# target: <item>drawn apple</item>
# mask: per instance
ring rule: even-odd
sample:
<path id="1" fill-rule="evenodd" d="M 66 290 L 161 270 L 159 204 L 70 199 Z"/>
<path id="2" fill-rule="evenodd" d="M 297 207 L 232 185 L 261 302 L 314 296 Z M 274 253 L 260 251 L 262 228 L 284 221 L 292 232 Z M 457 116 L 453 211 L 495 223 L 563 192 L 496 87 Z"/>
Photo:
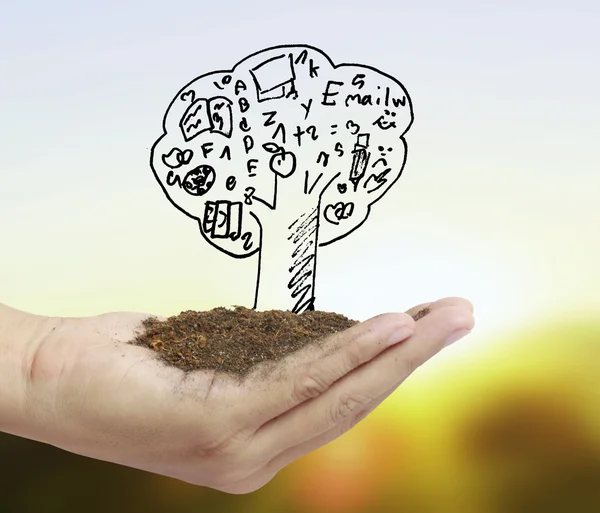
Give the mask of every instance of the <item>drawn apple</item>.
<path id="1" fill-rule="evenodd" d="M 283 178 L 287 178 L 289 176 L 293 174 L 296 169 L 296 158 L 295 154 L 291 152 L 283 151 L 283 152 L 276 154 L 272 156 L 270 162 L 270 166 L 271 170 Z"/>
<path id="2" fill-rule="evenodd" d="M 296 171 L 296 155 L 292 152 L 287 151 L 283 148 L 274 143 L 267 143 L 262 146 L 266 151 L 272 154 L 269 164 L 271 171 L 284 178 L 291 176 Z"/>

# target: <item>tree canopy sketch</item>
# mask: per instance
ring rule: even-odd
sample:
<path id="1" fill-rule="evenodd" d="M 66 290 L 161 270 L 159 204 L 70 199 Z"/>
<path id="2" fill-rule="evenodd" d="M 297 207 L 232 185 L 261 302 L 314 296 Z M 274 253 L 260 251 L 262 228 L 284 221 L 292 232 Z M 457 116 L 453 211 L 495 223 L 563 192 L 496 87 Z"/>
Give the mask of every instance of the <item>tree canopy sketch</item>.
<path id="1" fill-rule="evenodd" d="M 394 78 L 369 66 L 354 64 L 335 64 L 319 49 L 304 45 L 290 45 L 270 48 L 250 55 L 227 71 L 216 71 L 198 77 L 184 87 L 169 105 L 163 120 L 163 133 L 151 149 L 151 167 L 166 196 L 176 208 L 198 222 L 201 234 L 210 244 L 232 257 L 243 258 L 258 254 L 258 268 L 254 308 L 290 310 L 297 313 L 314 309 L 317 250 L 350 234 L 365 222 L 372 207 L 402 175 L 407 155 L 405 136 L 413 121 L 412 103 L 403 85 Z"/>

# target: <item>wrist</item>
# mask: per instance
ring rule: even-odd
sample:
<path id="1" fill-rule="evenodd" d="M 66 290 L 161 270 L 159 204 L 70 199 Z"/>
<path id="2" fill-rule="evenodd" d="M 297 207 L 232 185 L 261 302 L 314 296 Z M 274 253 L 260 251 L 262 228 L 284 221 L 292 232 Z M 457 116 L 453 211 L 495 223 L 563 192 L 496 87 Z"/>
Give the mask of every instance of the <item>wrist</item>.
<path id="1" fill-rule="evenodd" d="M 0 303 L 0 430 L 23 437 L 38 439 L 31 412 L 35 410 L 38 400 L 31 384 L 31 374 L 39 347 L 51 329 L 52 319 L 48 317 L 39 316 L 20 311 Z"/>

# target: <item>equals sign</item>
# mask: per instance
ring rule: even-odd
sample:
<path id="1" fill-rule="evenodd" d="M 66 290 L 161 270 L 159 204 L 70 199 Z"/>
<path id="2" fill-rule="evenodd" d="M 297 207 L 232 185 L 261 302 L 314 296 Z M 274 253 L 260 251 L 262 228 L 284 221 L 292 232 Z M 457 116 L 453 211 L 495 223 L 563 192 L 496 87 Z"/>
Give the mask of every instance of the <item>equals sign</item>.
<path id="1" fill-rule="evenodd" d="M 331 125 L 331 129 L 332 129 L 331 135 L 335 135 L 337 132 L 337 126 L 339 125 Z"/>

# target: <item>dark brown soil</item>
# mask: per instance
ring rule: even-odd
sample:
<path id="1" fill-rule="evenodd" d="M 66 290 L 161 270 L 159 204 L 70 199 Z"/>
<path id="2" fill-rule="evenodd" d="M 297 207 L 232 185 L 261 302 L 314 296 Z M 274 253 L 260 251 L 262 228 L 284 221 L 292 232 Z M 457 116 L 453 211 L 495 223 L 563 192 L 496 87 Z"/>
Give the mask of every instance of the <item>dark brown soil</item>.
<path id="1" fill-rule="evenodd" d="M 315 344 L 332 334 L 348 329 L 358 323 L 339 314 L 320 311 L 309 311 L 299 314 L 277 310 L 262 312 L 242 307 L 230 309 L 220 307 L 209 311 L 186 311 L 163 322 L 151 317 L 142 323 L 144 330 L 133 340 L 133 344 L 154 349 L 159 355 L 161 360 L 186 372 L 198 370 L 216 370 L 243 377 L 257 364 L 267 361 L 276 361 L 310 344 Z M 427 308 L 414 315 L 415 320 L 428 314 Z"/>
<path id="2" fill-rule="evenodd" d="M 429 314 L 431 311 L 429 307 L 425 307 L 417 312 L 413 317 L 414 320 L 417 321 L 422 318 Z"/>

